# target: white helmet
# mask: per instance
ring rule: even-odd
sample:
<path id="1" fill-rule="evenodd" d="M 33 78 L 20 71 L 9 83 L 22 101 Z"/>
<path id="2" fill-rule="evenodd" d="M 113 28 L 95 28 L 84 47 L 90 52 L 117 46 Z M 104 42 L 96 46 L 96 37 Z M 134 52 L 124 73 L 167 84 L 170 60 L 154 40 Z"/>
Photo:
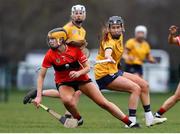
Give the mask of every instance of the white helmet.
<path id="1" fill-rule="evenodd" d="M 71 15 L 73 15 L 75 11 L 82 11 L 84 15 L 86 15 L 86 11 L 85 6 L 81 5 L 74 5 L 73 7 L 72 5 L 71 11 Z"/>
<path id="2" fill-rule="evenodd" d="M 138 25 L 137 27 L 136 25 L 135 32 L 135 37 L 138 32 L 143 32 L 144 34 L 144 38 L 148 37 L 147 36 L 147 30 L 146 26 L 142 25 Z"/>

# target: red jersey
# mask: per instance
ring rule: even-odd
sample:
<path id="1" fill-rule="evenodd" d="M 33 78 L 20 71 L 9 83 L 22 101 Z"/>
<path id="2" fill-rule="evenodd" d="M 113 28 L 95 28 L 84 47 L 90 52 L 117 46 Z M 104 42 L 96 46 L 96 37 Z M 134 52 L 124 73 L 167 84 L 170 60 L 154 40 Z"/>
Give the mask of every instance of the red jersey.
<path id="1" fill-rule="evenodd" d="M 82 63 L 86 62 L 87 60 L 86 56 L 84 55 L 78 47 L 66 46 L 66 48 L 65 52 L 61 53 L 57 50 L 54 50 L 54 51 L 50 49 L 48 50 L 44 58 L 42 65 L 42 67 L 49 68 L 53 66 L 53 67 L 55 71 L 55 82 L 58 83 L 66 82 L 77 81 L 85 81 L 89 80 L 89 76 L 87 74 L 85 75 L 81 75 L 80 77 L 73 79 L 69 77 L 70 70 L 71 71 L 78 71 L 82 69 Z"/>
<path id="2" fill-rule="evenodd" d="M 175 38 L 178 40 L 178 44 L 180 47 L 180 35 Z"/>

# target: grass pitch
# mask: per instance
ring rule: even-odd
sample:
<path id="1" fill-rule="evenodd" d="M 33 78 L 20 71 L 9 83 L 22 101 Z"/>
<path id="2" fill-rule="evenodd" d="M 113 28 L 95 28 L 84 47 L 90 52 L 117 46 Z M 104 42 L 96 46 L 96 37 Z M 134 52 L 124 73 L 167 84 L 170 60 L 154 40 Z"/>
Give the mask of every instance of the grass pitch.
<path id="1" fill-rule="evenodd" d="M 144 112 L 140 103 L 138 109 L 137 113 L 138 121 L 141 124 L 142 128 L 138 129 L 128 129 L 124 128 L 124 124 L 119 121 L 112 116 L 107 112 L 100 108 L 95 104 L 88 98 L 86 96 L 82 95 L 78 106 L 81 113 L 84 119 L 84 123 L 81 127 L 73 129 L 64 128 L 61 124 L 47 113 L 41 109 L 36 109 L 32 104 L 24 105 L 23 106 L 22 99 L 25 94 L 24 92 L 11 92 L 10 99 L 8 103 L 0 103 L 0 133 L 7 132 L 15 133 L 28 132 L 39 132 L 43 133 L 47 132 L 62 133 L 67 132 L 78 133 L 82 133 L 86 132 L 90 133 L 92 132 L 113 133 L 120 132 L 118 133 L 124 132 L 128 133 L 135 132 L 139 133 L 143 132 L 147 133 L 148 132 L 180 132 L 180 121 L 179 117 L 180 109 L 179 104 L 176 104 L 176 106 L 164 115 L 168 118 L 168 121 L 163 124 L 157 125 L 150 128 L 146 128 L 144 121 Z M 103 93 L 106 97 L 106 98 L 110 100 L 116 104 L 126 113 L 128 113 L 128 107 L 127 109 L 128 101 L 128 93 L 123 93 L 113 92 L 111 93 Z M 59 99 L 43 97 L 43 103 L 59 113 L 64 113 L 65 109 Z M 151 106 L 153 111 L 157 110 L 164 100 L 169 97 L 172 93 L 166 94 L 151 94 Z"/>

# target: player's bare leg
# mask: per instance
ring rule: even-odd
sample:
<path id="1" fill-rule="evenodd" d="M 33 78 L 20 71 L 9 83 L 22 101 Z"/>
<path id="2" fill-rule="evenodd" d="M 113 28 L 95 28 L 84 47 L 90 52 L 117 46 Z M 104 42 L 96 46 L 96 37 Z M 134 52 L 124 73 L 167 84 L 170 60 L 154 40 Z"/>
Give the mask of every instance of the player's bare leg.
<path id="1" fill-rule="evenodd" d="M 131 93 L 129 99 L 129 105 L 128 103 L 129 111 L 129 118 L 132 122 L 136 122 L 136 110 L 138 105 L 139 95 L 140 97 L 141 88 L 137 84 L 126 78 L 121 76 L 122 77 L 118 77 L 109 84 L 108 84 L 107 88 L 110 89 L 118 91 L 123 91 Z"/>
<path id="2" fill-rule="evenodd" d="M 42 96 L 57 98 L 59 98 L 60 95 L 59 94 L 58 90 L 54 89 L 46 89 L 48 90 L 43 90 L 42 92 Z M 37 90 L 33 90 L 29 91 L 27 95 L 24 97 L 23 102 L 25 104 L 29 102 L 36 97 L 37 93 Z M 76 91 L 73 96 L 73 103 L 74 101 L 76 105 L 78 104 L 81 93 L 81 91 Z M 66 117 L 70 118 L 72 117 L 69 111 L 66 111 L 65 114 Z"/>
<path id="3" fill-rule="evenodd" d="M 171 108 L 180 100 L 180 82 L 177 88 L 175 93 L 173 94 L 175 95 L 173 95 L 166 100 L 160 108 L 155 114 L 155 116 L 160 117 Z"/>
<path id="4" fill-rule="evenodd" d="M 154 117 L 151 110 L 150 105 L 149 87 L 148 83 L 145 80 L 138 76 L 130 73 L 126 73 L 126 71 L 123 76 L 132 81 L 136 83 L 140 86 L 141 90 L 140 98 L 144 109 L 146 122 L 146 125 L 149 126 L 160 123 L 164 122 L 167 119 L 163 118 L 162 119 L 154 118 Z"/>
<path id="5" fill-rule="evenodd" d="M 48 90 L 43 90 L 42 93 L 43 96 L 50 97 L 59 98 L 59 92 L 55 89 L 46 89 Z"/>
<path id="6" fill-rule="evenodd" d="M 75 92 L 73 98 L 72 97 L 74 104 L 75 102 L 76 107 L 77 106 L 80 98 L 81 92 L 80 90 L 79 90 Z M 72 116 L 70 112 L 66 110 L 65 115 L 67 117 L 71 118 Z"/>
<path id="7" fill-rule="evenodd" d="M 113 116 L 122 121 L 126 124 L 131 127 L 131 125 L 135 125 L 135 127 L 139 127 L 139 125 L 137 124 L 132 123 L 124 113 L 114 104 L 106 99 L 95 85 L 91 82 L 89 83 L 87 83 L 80 86 L 80 90 L 86 95 L 90 98 L 97 104 L 101 107 L 106 110 L 113 115 Z"/>
<path id="8" fill-rule="evenodd" d="M 75 92 L 74 89 L 68 86 L 63 85 L 59 87 L 59 95 L 61 99 L 61 100 L 68 111 L 72 114 L 73 118 L 78 119 L 76 120 L 81 121 L 80 124 L 78 125 L 82 125 L 81 123 L 83 123 L 82 117 L 80 115 L 77 109 L 77 106 L 76 99 L 74 99 Z"/>

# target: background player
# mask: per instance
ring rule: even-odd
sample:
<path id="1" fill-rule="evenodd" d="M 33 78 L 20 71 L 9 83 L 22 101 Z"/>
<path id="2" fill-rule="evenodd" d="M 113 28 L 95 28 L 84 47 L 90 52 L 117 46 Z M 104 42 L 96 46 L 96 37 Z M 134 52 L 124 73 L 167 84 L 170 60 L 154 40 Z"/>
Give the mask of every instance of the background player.
<path id="1" fill-rule="evenodd" d="M 143 74 L 143 70 L 142 66 L 147 59 L 148 62 L 155 63 L 156 61 L 150 53 L 150 46 L 148 42 L 146 41 L 147 35 L 147 28 L 145 26 L 141 25 L 137 26 L 136 25 L 135 32 L 135 37 L 128 40 L 125 45 L 125 49 L 123 57 L 125 60 L 126 65 L 125 66 L 125 71 L 131 73 L 136 74 L 141 77 L 142 77 Z"/>
<path id="2" fill-rule="evenodd" d="M 95 65 L 95 71 L 94 69 L 96 81 L 100 89 L 107 89 L 117 91 L 121 91 L 128 92 L 130 93 L 129 102 L 129 118 L 132 122 L 136 122 L 136 111 L 138 104 L 139 96 L 140 98 L 145 112 L 146 126 L 150 126 L 154 124 L 163 122 L 164 118 L 163 117 L 160 121 L 158 118 L 154 118 L 150 107 L 150 99 L 149 95 L 148 84 L 146 81 L 139 77 L 133 74 L 127 73 L 120 70 L 118 70 L 118 64 L 122 56 L 123 52 L 123 39 L 124 23 L 121 17 L 117 16 L 113 16 L 109 18 L 108 22 L 107 27 L 105 27 L 102 39 L 100 46 L 98 55 L 96 59 L 98 60 L 109 59 L 113 62 L 112 63 L 108 63 L 100 64 Z"/>
<path id="3" fill-rule="evenodd" d="M 165 101 L 158 111 L 155 114 L 155 116 L 161 118 L 161 116 L 176 104 L 180 99 L 180 83 L 179 83 L 175 93 Z M 180 35 L 177 36 L 177 33 L 178 27 L 174 25 L 172 25 L 169 29 L 169 33 L 168 40 L 169 44 L 174 44 L 180 46 Z"/>

